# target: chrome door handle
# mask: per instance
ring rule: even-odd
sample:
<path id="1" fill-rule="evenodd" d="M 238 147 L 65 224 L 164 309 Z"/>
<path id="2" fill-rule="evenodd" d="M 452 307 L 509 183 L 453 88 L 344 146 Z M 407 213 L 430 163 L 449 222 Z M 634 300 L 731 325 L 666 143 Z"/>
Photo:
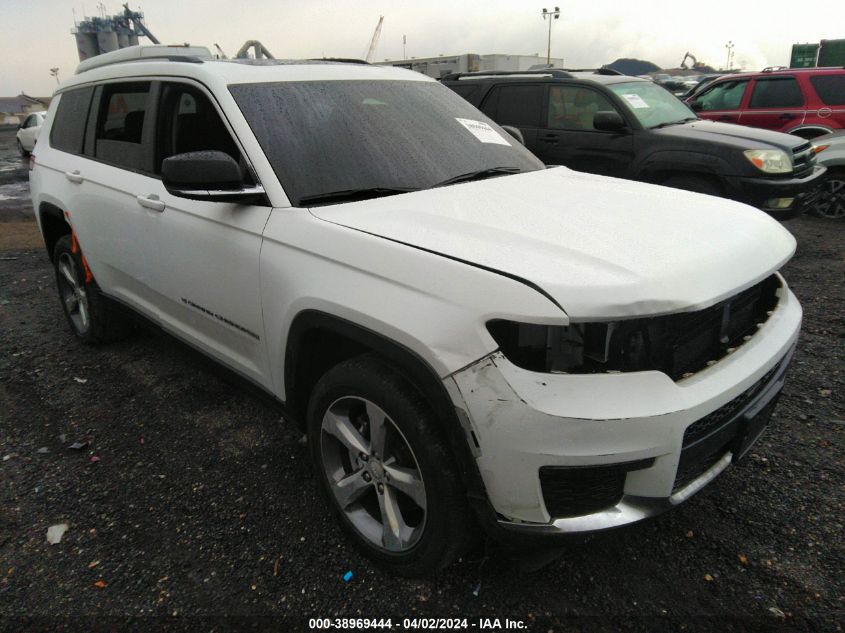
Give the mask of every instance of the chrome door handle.
<path id="1" fill-rule="evenodd" d="M 65 172 L 66 179 L 75 184 L 81 184 L 84 180 L 79 171 L 80 170 L 76 170 L 72 172 Z"/>
<path id="2" fill-rule="evenodd" d="M 155 194 L 151 194 L 147 195 L 139 195 L 135 198 L 141 206 L 160 212 L 164 211 L 166 204 Z"/>

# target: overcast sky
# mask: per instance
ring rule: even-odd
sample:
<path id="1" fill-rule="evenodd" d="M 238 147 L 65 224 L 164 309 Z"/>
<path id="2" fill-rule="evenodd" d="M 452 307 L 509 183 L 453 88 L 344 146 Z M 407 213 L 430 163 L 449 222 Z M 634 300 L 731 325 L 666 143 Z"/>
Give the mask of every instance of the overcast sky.
<path id="1" fill-rule="evenodd" d="M 544 1 L 490 0 L 440 0 L 414 1 L 394 0 L 146 0 L 129 6 L 144 11 L 148 28 L 164 43 L 186 42 L 211 47 L 216 41 L 231 56 L 247 39 L 258 39 L 277 57 L 363 57 L 380 14 L 385 17 L 375 60 L 403 58 L 402 37 L 407 35 L 407 56 L 423 57 L 465 53 L 546 54 L 547 25 L 540 16 Z M 725 42 L 734 41 L 735 64 L 751 69 L 788 64 L 792 43 L 845 37 L 845 3 L 840 0 L 794 2 L 726 0 L 657 2 L 650 0 L 623 2 L 600 0 L 574 3 L 558 0 L 562 13 L 552 30 L 552 57 L 563 57 L 568 67 L 594 67 L 623 56 L 650 60 L 663 67 L 677 67 L 686 51 L 716 68 L 726 64 Z M 39 96 L 51 94 L 56 84 L 48 69 L 58 65 L 61 79 L 72 74 L 79 60 L 71 33 L 74 9 L 78 18 L 99 13 L 94 0 L 0 0 L 0 96 L 15 96 L 22 91 Z M 121 3 L 114 0 L 104 2 L 108 13 L 120 12 Z"/>

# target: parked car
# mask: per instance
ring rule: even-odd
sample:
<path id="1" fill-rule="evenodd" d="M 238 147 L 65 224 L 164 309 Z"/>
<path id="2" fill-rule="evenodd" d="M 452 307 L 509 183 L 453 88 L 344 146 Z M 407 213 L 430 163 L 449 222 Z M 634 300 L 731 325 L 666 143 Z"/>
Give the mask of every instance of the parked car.
<path id="1" fill-rule="evenodd" d="M 34 147 L 43 125 L 46 112 L 36 112 L 30 114 L 25 118 L 16 135 L 16 143 L 21 156 L 27 157 Z"/>
<path id="2" fill-rule="evenodd" d="M 655 83 L 621 74 L 603 68 L 595 72 L 539 71 L 532 73 L 468 73 L 447 75 L 441 81 L 500 124 L 519 127 L 528 148 L 547 164 L 558 164 L 587 172 L 654 183 L 729 198 L 751 204 L 782 220 L 803 212 L 805 203 L 812 197 L 824 168 L 817 166 L 810 143 L 789 135 L 700 120 L 687 106 Z"/>
<path id="3" fill-rule="evenodd" d="M 718 74 L 701 75 L 693 86 L 689 87 L 687 91 L 679 97 L 686 102 L 691 98 L 704 91 L 705 88 L 718 78 L 724 76 L 723 72 Z"/>
<path id="4" fill-rule="evenodd" d="M 845 127 L 845 68 L 838 68 L 768 69 L 758 73 L 747 73 L 726 75 L 714 81 L 704 90 L 687 99 L 687 103 L 702 118 L 789 133 L 808 140 Z"/>
<path id="5" fill-rule="evenodd" d="M 821 187 L 822 193 L 815 201 L 809 209 L 810 213 L 819 217 L 831 219 L 845 219 L 845 131 L 842 131 L 818 137 L 813 140 L 813 146 L 818 158 L 819 162 L 827 167 L 827 172 L 823 178 Z"/>
<path id="6" fill-rule="evenodd" d="M 34 210 L 55 270 L 59 295 L 72 335 L 84 344 L 101 344 L 126 335 L 130 328 L 116 305 L 134 311 L 266 390 L 307 434 L 314 471 L 330 508 L 357 547 L 385 566 L 405 575 L 430 572 L 453 561 L 484 528 L 489 534 L 550 536 L 622 526 L 672 508 L 694 494 L 748 451 L 770 420 L 799 332 L 802 308 L 778 271 L 795 251 L 795 238 L 765 214 L 728 200 L 546 167 L 495 123 L 447 88 L 417 72 L 362 63 L 214 60 L 205 48 L 131 47 L 89 59 L 58 90 L 30 166 Z M 268 495 L 283 483 L 268 475 Z"/>

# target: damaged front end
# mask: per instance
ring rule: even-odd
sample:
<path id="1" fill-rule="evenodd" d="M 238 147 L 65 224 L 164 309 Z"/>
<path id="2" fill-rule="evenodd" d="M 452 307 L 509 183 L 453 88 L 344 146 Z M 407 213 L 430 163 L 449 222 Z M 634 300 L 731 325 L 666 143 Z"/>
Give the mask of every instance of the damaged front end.
<path id="1" fill-rule="evenodd" d="M 777 273 L 725 300 L 702 310 L 608 322 L 594 320 L 565 326 L 525 324 L 499 319 L 486 324 L 499 350 L 446 378 L 446 386 L 466 422 L 466 431 L 491 504 L 499 517 L 499 527 L 542 534 L 586 532 L 624 525 L 668 509 L 695 494 L 747 451 L 767 424 L 781 388 L 800 329 L 801 306 Z"/>

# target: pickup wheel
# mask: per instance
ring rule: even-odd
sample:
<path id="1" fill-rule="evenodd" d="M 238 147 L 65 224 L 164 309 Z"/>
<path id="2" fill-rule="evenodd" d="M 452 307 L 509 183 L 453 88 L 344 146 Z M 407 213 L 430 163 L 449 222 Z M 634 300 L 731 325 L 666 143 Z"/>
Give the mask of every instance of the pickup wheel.
<path id="1" fill-rule="evenodd" d="M 814 216 L 826 219 L 841 219 L 845 218 L 845 170 L 830 170 L 825 175 L 821 183 L 822 193 L 813 201 L 808 210 Z"/>
<path id="2" fill-rule="evenodd" d="M 75 336 L 85 344 L 98 344 L 114 341 L 125 337 L 131 330 L 131 324 L 111 306 L 101 294 L 93 279 L 86 281 L 85 265 L 82 260 L 81 248 L 77 247 L 74 251 L 71 235 L 63 235 L 56 243 L 53 254 L 59 297 L 70 327 Z"/>
<path id="3" fill-rule="evenodd" d="M 423 575 L 446 567 L 465 551 L 471 541 L 471 517 L 462 483 L 452 456 L 431 412 L 424 400 L 403 377 L 375 356 L 363 355 L 343 362 L 327 372 L 317 383 L 310 398 L 307 419 L 308 438 L 315 471 L 333 512 L 356 546 L 368 556 L 397 574 L 409 576 Z"/>
<path id="4" fill-rule="evenodd" d="M 691 175 L 676 175 L 664 180 L 661 184 L 665 186 L 690 191 L 709 195 L 718 196 L 722 195 L 722 191 L 717 184 L 707 178 Z"/>

